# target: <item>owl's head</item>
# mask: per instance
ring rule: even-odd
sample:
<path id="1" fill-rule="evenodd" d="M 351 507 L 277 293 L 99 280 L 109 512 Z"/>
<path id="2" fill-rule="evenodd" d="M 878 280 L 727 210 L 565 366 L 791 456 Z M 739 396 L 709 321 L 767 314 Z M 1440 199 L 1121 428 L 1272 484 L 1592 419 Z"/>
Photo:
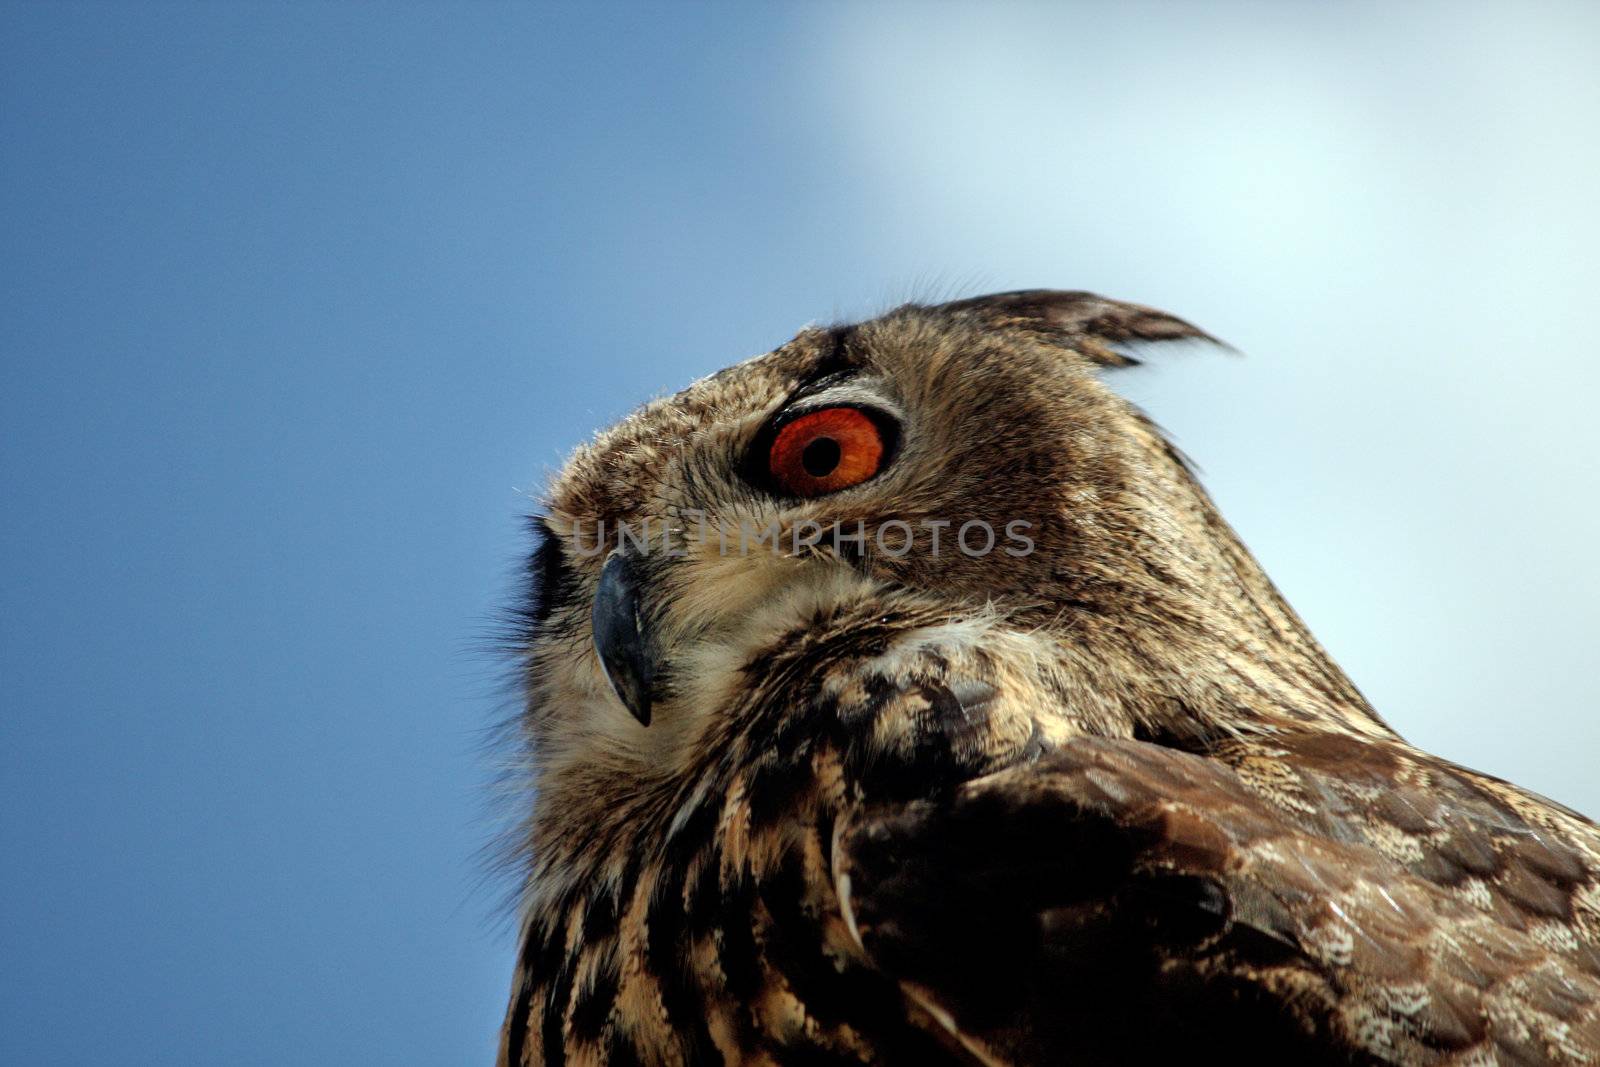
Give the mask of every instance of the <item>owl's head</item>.
<path id="1" fill-rule="evenodd" d="M 1215 512 L 1180 457 L 1152 424 L 1098 380 L 1098 370 L 1130 364 L 1124 343 L 1210 338 L 1180 318 L 1080 292 L 1022 291 L 933 306 L 908 305 L 861 325 L 807 329 L 777 350 L 736 365 L 644 407 L 576 452 L 550 487 L 536 556 L 525 654 L 528 737 L 538 801 L 531 835 L 545 851 L 592 837 L 611 819 L 665 819 L 729 751 L 765 743 L 752 725 L 778 715 L 801 731 L 819 692 L 867 686 L 859 664 L 876 656 L 889 682 L 932 661 L 982 695 L 995 734 L 971 745 L 984 756 L 1075 731 L 1128 733 L 1156 720 L 1192 720 L 1200 730 L 1229 703 L 1228 690 L 1262 685 L 1274 654 L 1320 660 L 1320 652 Z"/>

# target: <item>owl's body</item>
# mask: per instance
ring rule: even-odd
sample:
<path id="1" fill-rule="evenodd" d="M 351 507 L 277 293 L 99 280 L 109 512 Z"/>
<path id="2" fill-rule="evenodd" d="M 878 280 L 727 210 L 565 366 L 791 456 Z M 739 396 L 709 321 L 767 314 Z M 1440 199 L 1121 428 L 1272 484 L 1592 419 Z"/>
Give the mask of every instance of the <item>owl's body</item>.
<path id="1" fill-rule="evenodd" d="M 1027 1064 L 1131 1062 L 1198 1051 L 1256 1062 L 1594 1062 L 1600 1051 L 1600 834 L 1581 815 L 1413 749 L 1381 722 L 1276 592 L 1159 431 L 1097 381 L 1096 368 L 1125 362 L 1113 344 L 1205 336 L 1172 316 L 1079 293 L 1026 293 L 899 310 L 862 326 L 806 330 L 788 344 L 649 405 L 575 455 L 551 489 L 528 614 L 526 735 L 534 774 L 523 941 L 502 1046 L 503 1064 Z"/>

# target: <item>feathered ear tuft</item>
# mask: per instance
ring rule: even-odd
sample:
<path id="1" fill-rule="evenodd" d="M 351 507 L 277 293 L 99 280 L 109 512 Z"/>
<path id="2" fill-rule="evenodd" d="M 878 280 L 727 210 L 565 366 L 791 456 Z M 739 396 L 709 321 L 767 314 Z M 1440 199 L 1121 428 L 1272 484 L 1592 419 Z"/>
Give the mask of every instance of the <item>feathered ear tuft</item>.
<path id="1" fill-rule="evenodd" d="M 1146 306 L 1108 299 L 1089 292 L 1034 289 L 998 293 L 946 303 L 928 309 L 937 312 L 981 317 L 992 327 L 1023 329 L 1044 335 L 1078 352 L 1097 365 L 1105 367 L 1130 367 L 1142 362 L 1119 348 L 1130 343 L 1181 340 L 1197 340 L 1230 347 L 1183 319 Z"/>

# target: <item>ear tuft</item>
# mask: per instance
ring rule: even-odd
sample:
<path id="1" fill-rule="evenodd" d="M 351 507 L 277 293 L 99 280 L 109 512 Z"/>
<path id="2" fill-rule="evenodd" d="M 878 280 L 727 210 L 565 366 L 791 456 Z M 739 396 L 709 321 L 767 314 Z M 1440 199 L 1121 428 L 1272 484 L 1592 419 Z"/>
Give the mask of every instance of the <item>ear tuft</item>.
<path id="1" fill-rule="evenodd" d="M 1119 348 L 1130 343 L 1181 340 L 1205 341 L 1227 348 L 1221 341 L 1183 319 L 1146 306 L 1113 300 L 1085 291 L 1034 289 L 998 293 L 941 304 L 928 310 L 950 314 L 979 316 L 991 327 L 1021 329 L 1044 334 L 1102 367 L 1128 367 L 1142 362 Z"/>

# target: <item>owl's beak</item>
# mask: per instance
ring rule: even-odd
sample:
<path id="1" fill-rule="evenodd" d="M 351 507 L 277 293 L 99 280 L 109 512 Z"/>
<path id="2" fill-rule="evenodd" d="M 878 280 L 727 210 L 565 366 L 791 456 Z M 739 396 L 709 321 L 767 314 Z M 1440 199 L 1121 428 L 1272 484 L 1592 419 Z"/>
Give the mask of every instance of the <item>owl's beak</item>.
<path id="1" fill-rule="evenodd" d="M 652 694 L 657 668 L 657 655 L 641 614 L 639 582 L 636 561 L 619 548 L 606 559 L 593 603 L 592 612 L 593 641 L 606 677 L 618 698 L 643 726 L 651 723 Z"/>

